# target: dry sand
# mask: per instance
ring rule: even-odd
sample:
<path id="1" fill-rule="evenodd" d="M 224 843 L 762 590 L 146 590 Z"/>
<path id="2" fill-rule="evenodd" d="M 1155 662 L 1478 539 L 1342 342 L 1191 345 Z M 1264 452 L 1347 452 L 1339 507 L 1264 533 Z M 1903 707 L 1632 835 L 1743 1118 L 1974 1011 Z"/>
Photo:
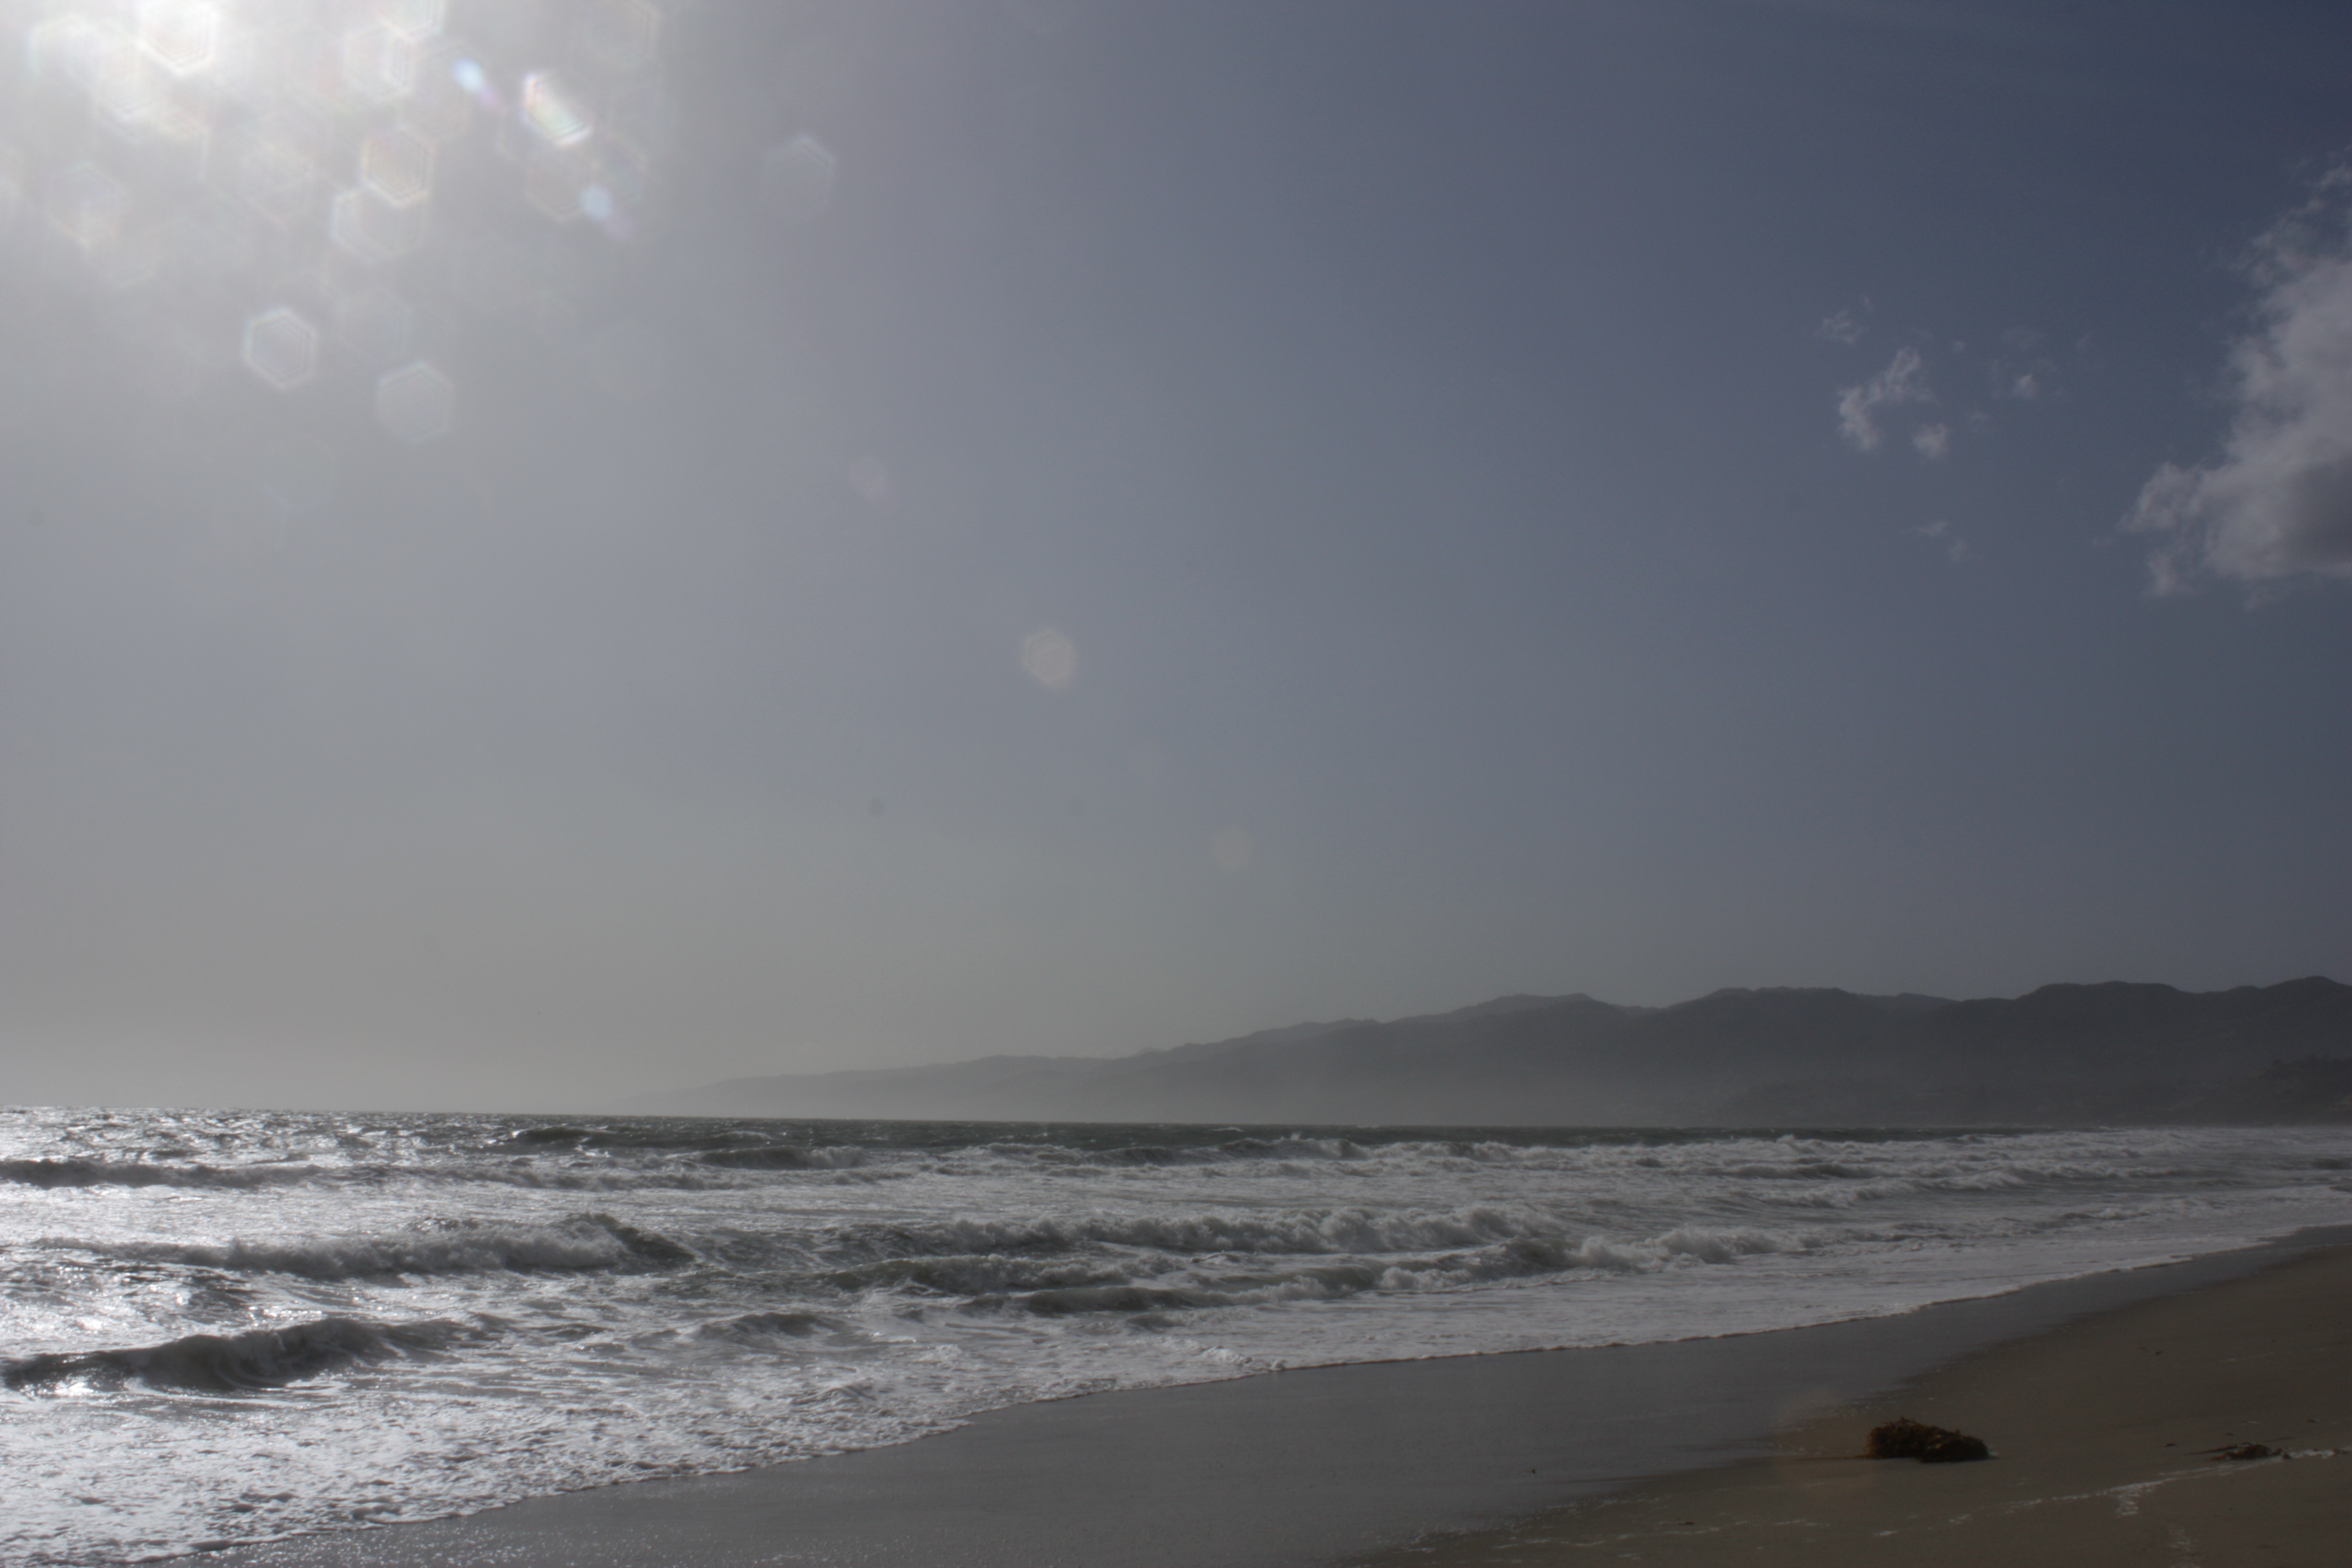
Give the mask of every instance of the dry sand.
<path id="1" fill-rule="evenodd" d="M 2352 1248 L 2336 1247 L 2300 1256 L 2263 1273 L 2175 1296 L 2140 1301 L 1964 1357 L 1886 1398 L 1856 1405 L 1824 1396 L 1814 1408 L 1793 1407 L 1769 1459 L 1675 1476 L 1567 1508 L 1513 1529 L 1450 1537 L 1369 1560 L 1379 1568 L 1491 1568 L 1499 1564 L 1790 1565 L 2019 1565 L 2328 1568 L 2352 1564 Z M 1902 1415 L 1984 1436 L 1996 1456 L 1989 1462 L 1937 1465 L 1857 1458 L 1871 1426 Z M 2283 1451 L 2283 1458 L 2231 1462 L 2201 1451 L 2252 1441 Z"/>

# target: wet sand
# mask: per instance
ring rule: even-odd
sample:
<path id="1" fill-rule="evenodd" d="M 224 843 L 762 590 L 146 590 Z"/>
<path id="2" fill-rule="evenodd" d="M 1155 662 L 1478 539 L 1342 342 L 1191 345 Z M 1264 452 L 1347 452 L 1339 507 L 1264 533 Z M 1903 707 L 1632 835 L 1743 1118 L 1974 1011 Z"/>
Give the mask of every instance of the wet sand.
<path id="1" fill-rule="evenodd" d="M 2114 1310 L 1964 1358 L 1890 1396 L 1801 1413 L 1778 1435 L 1770 1458 L 1672 1478 L 1561 1510 L 1521 1527 L 1437 1542 L 1371 1559 L 1381 1568 L 1497 1568 L 1501 1565 L 1902 1564 L 1913 1568 L 1979 1563 L 2326 1567 L 2352 1563 L 2352 1247 L 2305 1255 L 2250 1278 Z M 1858 1458 L 1870 1426 L 1900 1415 L 1984 1436 L 1996 1457 L 1984 1463 L 1935 1465 Z M 2231 1461 L 2210 1450 L 2259 1443 L 2279 1457 Z"/>
<path id="2" fill-rule="evenodd" d="M 2161 1268 L 2089 1277 L 1885 1318 L 1716 1340 L 1307 1369 L 1209 1384 L 1106 1394 L 991 1412 L 950 1433 L 902 1445 L 727 1475 L 646 1482 L 530 1500 L 467 1518 L 391 1525 L 207 1554 L 202 1568 L 1329 1568 L 1341 1563 L 1780 1561 L 1741 1554 L 1756 1543 L 1811 1563 L 1874 1561 L 1828 1550 L 1829 1531 L 1894 1529 L 1863 1505 L 1880 1494 L 1931 1521 L 2031 1497 L 2052 1521 L 2120 1506 L 2101 1489 L 2189 1469 L 2219 1499 L 2288 1488 L 2296 1516 L 2343 1522 L 2342 1504 L 2310 1501 L 2311 1479 L 2352 1492 L 2352 1460 L 2295 1460 L 2230 1470 L 2172 1456 L 2229 1437 L 2285 1433 L 2286 1409 L 2234 1391 L 2277 1385 L 2315 1446 L 2348 1441 L 2343 1345 L 2311 1320 L 2326 1299 L 2352 1302 L 2352 1255 L 2340 1231 Z M 2003 1457 L 1975 1467 L 1899 1467 L 1816 1458 L 1855 1448 L 1879 1394 L 1957 1359 L 2017 1341 L 2018 1373 L 1953 1368 L 1904 1405 L 1908 1415 L 1983 1432 Z M 2244 1373 L 2179 1389 L 2115 1349 L 2136 1333 L 2146 1360 L 2242 1362 Z M 2105 1383 L 2037 1407 L 2022 1391 L 2051 1384 L 2098 1346 Z M 2044 1411 L 2050 1427 L 1944 1391 L 1976 1387 Z M 2159 1344 L 2131 1313 L 2175 1310 L 2193 1316 Z M 2064 1554 L 2035 1542 L 1970 1561 L 2058 1562 Z M 1583 1504 L 1527 1531 L 1432 1540 Z M 2158 1512 L 2194 1489 L 2175 1485 L 2138 1503 L 2151 1521 Z M 2267 1552 L 2206 1563 L 2321 1561 Z M 1650 1477 L 1705 1473 L 1617 1496 Z M 1811 1509 L 1825 1522 L 1775 1532 Z M 2116 1561 L 2205 1562 L 2178 1555 Z"/>

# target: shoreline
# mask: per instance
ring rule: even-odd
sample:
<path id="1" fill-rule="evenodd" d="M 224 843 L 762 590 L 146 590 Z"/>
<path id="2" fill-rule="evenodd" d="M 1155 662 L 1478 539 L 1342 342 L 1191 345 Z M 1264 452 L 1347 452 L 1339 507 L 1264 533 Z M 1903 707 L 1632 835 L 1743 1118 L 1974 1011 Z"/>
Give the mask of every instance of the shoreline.
<path id="1" fill-rule="evenodd" d="M 1700 1568 L 1730 1561 L 1774 1568 L 1830 1563 L 1928 1568 L 2010 1562 L 2103 1565 L 2236 1563 L 2320 1568 L 2341 1562 L 2352 1530 L 2352 1246 L 2309 1250 L 2239 1279 L 2131 1303 L 1962 1356 L 1875 1398 L 1793 1412 L 1762 1458 L 1651 1479 L 1502 1528 L 1433 1538 L 1360 1559 L 1356 1568 L 1573 1568 L 1635 1561 L 1659 1568 Z M 1991 1444 L 1990 1462 L 1935 1465 L 1862 1457 L 1870 1428 L 1904 1416 L 1967 1430 Z"/>
<path id="2" fill-rule="evenodd" d="M 642 1482 L 529 1500 L 482 1513 L 221 1549 L 184 1559 L 210 1568 L 456 1568 L 459 1564 L 712 1568 L 982 1568 L 1085 1563 L 1090 1568 L 1327 1568 L 1339 1563 L 1433 1563 L 1433 1551 L 1485 1552 L 1464 1562 L 1507 1563 L 1505 1525 L 1692 1474 L 1718 1474 L 1767 1455 L 1793 1409 L 1855 1408 L 1939 1366 L 2124 1308 L 2221 1289 L 2308 1254 L 2352 1258 L 2352 1231 L 2332 1227 L 2168 1265 L 2084 1277 L 1884 1317 L 1716 1339 L 1306 1368 L 1228 1381 L 1091 1394 L 986 1412 L 959 1429 L 899 1445 L 725 1474 Z"/>

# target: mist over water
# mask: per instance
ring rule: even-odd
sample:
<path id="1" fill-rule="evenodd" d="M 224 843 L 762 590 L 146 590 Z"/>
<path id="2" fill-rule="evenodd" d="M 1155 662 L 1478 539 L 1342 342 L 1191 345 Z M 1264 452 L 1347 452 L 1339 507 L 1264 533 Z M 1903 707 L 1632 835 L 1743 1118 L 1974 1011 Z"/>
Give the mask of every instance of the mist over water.
<path id="1" fill-rule="evenodd" d="M 12 1481 L 0 1560 L 74 1564 L 463 1511 L 563 1489 L 744 1467 L 913 1438 L 992 1406 L 1098 1390 L 1209 1380 L 1290 1365 L 1716 1335 L 1891 1311 L 2054 1278 L 2179 1258 L 2352 1215 L 2352 1151 L 2338 1130 L 1913 1132 L 1349 1129 L 16 1110 L 1 1115 L 0 1459 Z"/>

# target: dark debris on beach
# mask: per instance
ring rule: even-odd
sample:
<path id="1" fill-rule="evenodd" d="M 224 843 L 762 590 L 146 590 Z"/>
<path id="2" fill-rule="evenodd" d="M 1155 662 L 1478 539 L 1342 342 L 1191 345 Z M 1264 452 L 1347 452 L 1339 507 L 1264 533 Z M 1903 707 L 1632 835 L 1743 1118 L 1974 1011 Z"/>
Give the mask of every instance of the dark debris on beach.
<path id="1" fill-rule="evenodd" d="M 1872 1428 L 1867 1436 L 1866 1457 L 1873 1458 L 1915 1458 L 1924 1463 L 1951 1463 L 1989 1459 L 1992 1456 L 1986 1443 L 1979 1437 L 1901 1417 Z"/>

